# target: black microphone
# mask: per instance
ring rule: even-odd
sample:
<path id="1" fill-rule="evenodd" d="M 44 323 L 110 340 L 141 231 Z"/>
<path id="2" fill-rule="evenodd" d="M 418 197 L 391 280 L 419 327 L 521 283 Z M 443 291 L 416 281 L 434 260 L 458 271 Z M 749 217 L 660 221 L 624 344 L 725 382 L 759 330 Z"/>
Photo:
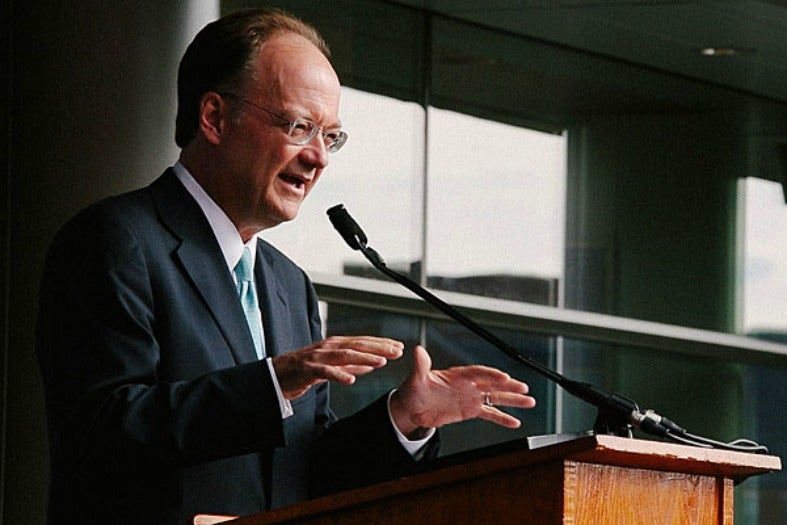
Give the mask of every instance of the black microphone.
<path id="1" fill-rule="evenodd" d="M 391 271 L 387 269 L 385 263 L 380 255 L 374 250 L 367 246 L 367 236 L 355 220 L 351 217 L 342 204 L 338 204 L 327 210 L 329 218 L 334 227 L 341 235 L 349 246 L 354 250 L 362 252 L 367 259 L 377 268 L 390 277 L 404 285 L 410 287 L 397 278 L 393 276 Z"/>
<path id="2" fill-rule="evenodd" d="M 739 440 L 729 443 L 722 443 L 691 434 L 670 420 L 657 414 L 652 410 L 641 411 L 635 402 L 620 395 L 608 392 L 589 384 L 572 380 L 524 355 L 407 277 L 389 269 L 380 255 L 367 245 L 368 240 L 366 235 L 341 203 L 326 211 L 332 224 L 352 249 L 361 251 L 370 263 L 384 274 L 405 287 L 441 311 L 478 335 L 510 357 L 557 384 L 576 397 L 596 407 L 599 412 L 594 427 L 595 432 L 632 437 L 632 427 L 636 426 L 646 433 L 663 438 L 668 438 L 683 444 L 749 452 L 767 452 L 767 448 L 747 440 Z"/>
<path id="3" fill-rule="evenodd" d="M 361 228 L 345 209 L 342 203 L 330 208 L 327 212 L 330 220 L 334 227 L 342 236 L 347 244 L 354 250 L 360 250 L 362 245 L 366 245 L 367 241 L 367 237 Z"/>

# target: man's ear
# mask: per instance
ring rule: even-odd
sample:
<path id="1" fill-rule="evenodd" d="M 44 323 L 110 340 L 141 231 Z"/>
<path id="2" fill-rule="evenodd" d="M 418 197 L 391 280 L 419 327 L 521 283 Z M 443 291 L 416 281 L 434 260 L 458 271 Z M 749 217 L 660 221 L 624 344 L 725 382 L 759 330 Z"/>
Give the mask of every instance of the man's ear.
<path id="1" fill-rule="evenodd" d="M 208 143 L 215 145 L 220 144 L 226 131 L 230 116 L 230 109 L 225 100 L 216 92 L 209 91 L 203 94 L 200 100 L 199 111 L 199 128 L 200 132 Z"/>

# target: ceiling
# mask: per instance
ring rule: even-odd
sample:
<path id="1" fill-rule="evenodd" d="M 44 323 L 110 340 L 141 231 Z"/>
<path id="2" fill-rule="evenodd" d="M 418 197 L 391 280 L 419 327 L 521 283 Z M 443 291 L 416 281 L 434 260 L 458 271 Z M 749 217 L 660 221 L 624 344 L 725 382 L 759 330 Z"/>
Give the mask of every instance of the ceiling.
<path id="1" fill-rule="evenodd" d="M 787 2 L 738 0 L 712 1 L 578 0 L 398 0 L 397 3 L 428 10 L 459 20 L 571 49 L 592 53 L 601 58 L 609 58 L 730 88 L 778 102 L 787 102 Z M 722 49 L 715 54 L 702 54 L 706 48 Z"/>
<path id="2" fill-rule="evenodd" d="M 787 1 L 721 0 L 678 1 L 654 0 L 392 0 L 397 4 L 435 13 L 439 19 L 448 19 L 467 26 L 442 39 L 435 30 L 433 77 L 433 101 L 450 107 L 454 99 L 472 112 L 515 122 L 523 117 L 537 127 L 557 130 L 599 116 L 709 111 L 735 115 L 734 132 L 748 143 L 752 174 L 787 184 Z M 504 114 L 506 108 L 520 109 L 513 117 Z M 483 94 L 497 93 L 492 101 Z"/>

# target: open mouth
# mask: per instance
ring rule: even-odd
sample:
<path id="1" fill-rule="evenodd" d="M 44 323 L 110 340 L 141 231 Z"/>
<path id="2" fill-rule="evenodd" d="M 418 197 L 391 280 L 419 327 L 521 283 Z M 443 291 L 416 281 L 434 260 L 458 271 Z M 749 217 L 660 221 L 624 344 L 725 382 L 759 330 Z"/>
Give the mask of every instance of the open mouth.
<path id="1" fill-rule="evenodd" d="M 284 173 L 279 176 L 284 182 L 295 187 L 296 189 L 300 189 L 304 187 L 306 180 L 289 174 Z"/>

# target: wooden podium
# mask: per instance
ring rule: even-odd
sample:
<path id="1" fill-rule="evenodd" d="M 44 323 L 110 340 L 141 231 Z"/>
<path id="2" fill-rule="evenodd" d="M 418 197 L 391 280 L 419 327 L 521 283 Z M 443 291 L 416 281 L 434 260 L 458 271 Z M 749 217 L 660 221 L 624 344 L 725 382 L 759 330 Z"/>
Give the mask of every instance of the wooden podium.
<path id="1" fill-rule="evenodd" d="M 314 524 L 367 525 L 372 524 L 568 524 L 677 524 L 733 524 L 733 485 L 749 476 L 780 470 L 781 462 L 778 457 L 701 448 L 657 442 L 600 435 L 584 437 L 532 450 L 523 449 L 524 444 L 480 451 L 473 457 L 438 462 L 435 469 L 405 478 L 313 500 L 292 506 L 241 518 L 201 516 L 194 519 L 197 524 L 225 523 L 229 525 Z"/>

